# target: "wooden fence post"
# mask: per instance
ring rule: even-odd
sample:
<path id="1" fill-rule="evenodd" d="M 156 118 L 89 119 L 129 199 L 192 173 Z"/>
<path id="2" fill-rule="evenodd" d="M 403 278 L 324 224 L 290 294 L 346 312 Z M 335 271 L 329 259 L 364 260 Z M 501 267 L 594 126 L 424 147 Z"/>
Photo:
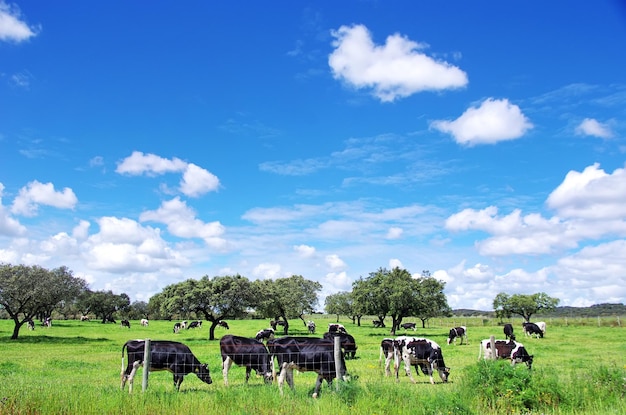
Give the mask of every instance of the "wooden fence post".
<path id="1" fill-rule="evenodd" d="M 142 392 L 146 391 L 148 386 L 148 382 L 149 372 L 151 360 L 151 343 L 150 339 L 146 339 L 144 345 L 144 360 L 142 376 Z"/>
<path id="2" fill-rule="evenodd" d="M 497 357 L 497 351 L 495 347 L 495 337 L 496 336 L 492 335 L 490 337 L 490 345 L 492 352 L 492 360 L 495 360 Z"/>
<path id="3" fill-rule="evenodd" d="M 334 357 L 336 372 L 336 382 L 335 382 L 337 392 L 339 389 L 339 379 L 341 379 L 341 374 L 342 370 L 341 359 L 342 354 L 341 347 L 341 336 L 334 336 Z"/>

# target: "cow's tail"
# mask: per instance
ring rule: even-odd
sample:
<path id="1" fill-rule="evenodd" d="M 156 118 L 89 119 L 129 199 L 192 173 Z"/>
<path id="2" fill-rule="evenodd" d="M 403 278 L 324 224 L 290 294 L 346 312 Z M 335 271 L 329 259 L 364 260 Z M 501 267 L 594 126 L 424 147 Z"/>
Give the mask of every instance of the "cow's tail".
<path id="1" fill-rule="evenodd" d="M 379 355 L 379 367 L 381 366 L 383 353 L 383 348 L 381 345 Z"/>
<path id="2" fill-rule="evenodd" d="M 127 347 L 127 343 L 129 342 L 127 342 L 122 346 L 121 355 L 121 374 L 123 375 L 125 371 L 125 365 L 124 358 L 125 350 Z"/>

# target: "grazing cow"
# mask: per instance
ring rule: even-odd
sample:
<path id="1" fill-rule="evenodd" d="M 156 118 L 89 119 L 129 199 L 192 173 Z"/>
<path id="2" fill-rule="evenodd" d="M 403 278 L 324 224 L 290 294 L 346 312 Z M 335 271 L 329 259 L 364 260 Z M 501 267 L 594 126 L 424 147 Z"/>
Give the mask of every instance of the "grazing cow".
<path id="1" fill-rule="evenodd" d="M 416 323 L 403 323 L 400 325 L 403 329 L 407 330 L 411 329 L 414 331 L 416 331 Z"/>
<path id="2" fill-rule="evenodd" d="M 423 373 L 429 375 L 431 384 L 434 384 L 433 371 L 437 370 L 443 382 L 447 382 L 450 372 L 450 368 L 446 367 L 441 348 L 437 343 L 429 339 L 404 336 L 400 336 L 395 339 L 394 346 L 394 353 L 396 357 L 394 367 L 397 381 L 399 381 L 398 375 L 400 363 L 400 358 L 404 361 L 405 371 L 412 383 L 416 383 L 411 372 L 411 366 L 415 366 L 417 374 L 419 375 L 418 366 L 420 367 Z"/>
<path id="3" fill-rule="evenodd" d="M 266 328 L 268 329 L 263 329 L 257 332 L 255 339 L 258 341 L 266 341 L 275 337 L 275 333 L 274 329 L 270 328 Z"/>
<path id="4" fill-rule="evenodd" d="M 91 319 L 87 316 L 84 315 L 80 317 L 80 321 L 88 321 Z"/>
<path id="5" fill-rule="evenodd" d="M 270 355 L 277 360 L 280 371 L 278 378 L 278 383 L 281 396 L 283 393 L 283 384 L 286 378 L 289 388 L 294 389 L 293 378 L 293 368 L 301 372 L 312 371 L 316 372 L 318 375 L 313 395 L 313 398 L 317 398 L 324 378 L 330 386 L 337 372 L 335 364 L 334 349 L 334 341 L 324 339 L 309 337 L 287 337 L 289 336 L 269 340 L 267 344 Z M 347 380 L 346 373 L 345 362 L 341 354 L 340 361 L 339 375 L 343 380 Z"/>
<path id="6" fill-rule="evenodd" d="M 128 327 L 126 328 L 130 329 L 130 322 L 126 319 L 125 319 L 121 321 L 121 327 Z"/>
<path id="7" fill-rule="evenodd" d="M 394 339 L 390 338 L 384 338 L 381 342 L 379 357 L 379 367 L 382 362 L 382 357 L 385 356 L 385 376 L 391 376 L 390 365 L 394 357 Z"/>
<path id="8" fill-rule="evenodd" d="M 382 321 L 378 320 L 373 320 L 373 324 L 375 328 L 378 328 L 383 326 L 383 325 Z"/>
<path id="9" fill-rule="evenodd" d="M 513 340 L 494 340 L 495 348 L 495 358 L 510 359 L 513 366 L 518 363 L 526 363 L 528 369 L 532 369 L 533 355 L 529 355 L 523 344 L 520 343 Z M 491 342 L 489 338 L 481 341 L 478 358 L 480 358 L 482 353 L 485 359 L 491 359 L 494 357 L 493 352 L 491 349 Z"/>
<path id="10" fill-rule="evenodd" d="M 315 322 L 312 321 L 308 321 L 307 323 L 307 327 L 309 334 L 314 334 L 316 329 L 316 327 Z"/>
<path id="11" fill-rule="evenodd" d="M 33 320 L 32 319 L 28 319 L 30 320 L 27 320 L 27 326 L 29 330 L 34 330 L 35 328 L 35 324 Z"/>
<path id="12" fill-rule="evenodd" d="M 340 337 L 340 344 L 345 358 L 350 359 L 354 358 L 358 347 L 353 336 L 347 333 L 339 332 L 327 332 L 323 334 L 323 338 L 331 340 L 338 336 Z"/>
<path id="13" fill-rule="evenodd" d="M 229 326 L 227 322 L 222 320 L 220 320 L 219 322 L 218 320 L 217 326 L 224 328 L 228 330 L 229 328 Z"/>
<path id="14" fill-rule="evenodd" d="M 270 325 L 275 331 L 277 328 L 277 326 L 283 326 L 283 328 L 286 324 L 285 321 L 281 320 L 272 320 L 270 321 Z"/>
<path id="15" fill-rule="evenodd" d="M 173 374 L 174 385 L 177 391 L 180 389 L 180 384 L 184 381 L 184 376 L 190 373 L 196 374 L 199 379 L 208 384 L 212 382 L 207 364 L 201 364 L 199 360 L 194 356 L 189 347 L 182 343 L 171 341 L 163 341 L 153 340 L 150 344 L 150 364 L 149 371 L 167 370 Z M 129 340 L 122 346 L 122 356 L 121 389 L 123 390 L 127 380 L 129 383 L 129 393 L 132 393 L 133 383 L 134 377 L 139 366 L 143 366 L 144 358 L 145 341 L 141 340 Z M 126 367 L 124 365 L 124 350 L 127 349 L 128 363 Z"/>
<path id="16" fill-rule="evenodd" d="M 466 326 L 459 326 L 454 328 L 450 329 L 449 334 L 447 341 L 447 344 L 456 343 L 456 339 L 459 338 L 461 339 L 460 344 L 463 344 L 464 339 L 466 343 L 468 343 L 467 332 Z"/>
<path id="17" fill-rule="evenodd" d="M 182 323 L 178 322 L 174 324 L 173 331 L 174 333 L 178 333 L 182 328 Z"/>
<path id="18" fill-rule="evenodd" d="M 140 322 L 141 326 L 147 327 L 149 324 L 149 320 L 147 319 L 141 319 Z"/>
<path id="19" fill-rule="evenodd" d="M 546 329 L 546 323 L 544 322 L 535 322 L 535 323 L 543 333 L 545 337 Z"/>
<path id="20" fill-rule="evenodd" d="M 273 381 L 272 361 L 265 345 L 261 342 L 254 339 L 239 336 L 229 335 L 225 335 L 220 340 L 220 347 L 223 364 L 222 363 L 224 383 L 228 387 L 228 371 L 233 363 L 239 366 L 244 366 L 246 369 L 246 382 L 247 384 L 253 368 L 258 376 L 263 376 L 266 384 Z"/>
<path id="21" fill-rule="evenodd" d="M 202 321 L 200 320 L 196 320 L 198 321 L 193 321 L 188 324 L 186 328 L 187 329 L 197 328 L 201 328 L 202 324 Z"/>
<path id="22" fill-rule="evenodd" d="M 544 333 L 537 324 L 528 322 L 524 322 L 523 324 L 522 322 L 524 332 L 526 336 L 532 337 L 534 335 L 538 338 L 543 338 L 544 334 Z"/>
<path id="23" fill-rule="evenodd" d="M 345 328 L 342 324 L 334 323 L 329 323 L 328 333 L 329 332 L 331 333 L 340 332 L 348 334 Z"/>
<path id="24" fill-rule="evenodd" d="M 181 329 L 186 329 L 188 323 L 185 319 L 185 321 L 182 321 L 181 324 Z"/>
<path id="25" fill-rule="evenodd" d="M 46 317 L 42 322 L 42 326 L 45 327 L 50 328 L 52 325 L 52 321 L 51 317 Z"/>
<path id="26" fill-rule="evenodd" d="M 512 324 L 508 323 L 504 325 L 503 330 L 503 331 L 505 335 L 505 339 L 515 340 L 514 329 Z"/>

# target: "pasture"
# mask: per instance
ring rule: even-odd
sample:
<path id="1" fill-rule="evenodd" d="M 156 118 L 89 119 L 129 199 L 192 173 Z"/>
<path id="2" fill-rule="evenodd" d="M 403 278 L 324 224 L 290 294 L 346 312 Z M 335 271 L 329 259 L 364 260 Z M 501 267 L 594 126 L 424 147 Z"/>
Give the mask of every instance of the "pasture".
<path id="1" fill-rule="evenodd" d="M 626 330 L 611 320 L 580 319 L 568 321 L 545 319 L 548 324 L 545 339 L 523 338 L 520 319 L 512 319 L 517 337 L 534 357 L 533 371 L 529 373 L 524 364 L 513 368 L 506 362 L 477 361 L 480 340 L 492 335 L 503 339 L 502 327 L 492 320 L 476 318 L 434 319 L 424 330 L 418 321 L 417 332 L 400 330 L 397 334 L 428 337 L 441 345 L 447 366 L 451 368 L 450 381 L 443 384 L 436 373 L 434 386 L 421 374 L 416 377 L 417 384 L 411 384 L 400 368 L 400 383 L 385 376 L 379 362 L 379 347 L 382 339 L 389 336 L 388 328 L 373 328 L 370 319 L 363 318 L 360 328 L 344 317 L 340 321 L 355 338 L 358 346 L 357 358 L 345 361 L 352 380 L 330 388 L 324 384 L 319 399 L 310 398 L 316 378 L 314 373 L 295 373 L 295 391 L 286 389 L 284 396 L 280 397 L 277 385 L 264 385 L 262 379 L 252 376 L 248 385 L 244 385 L 245 369 L 233 366 L 229 374 L 229 388 L 223 385 L 219 340 L 208 341 L 208 325 L 174 334 L 170 321 L 151 321 L 148 327 L 141 327 L 138 321 L 131 321 L 131 329 L 95 321 L 54 320 L 51 329 L 37 325 L 33 332 L 23 326 L 18 340 L 10 340 L 14 322 L 0 319 L 0 413 L 5 414 L 213 414 L 440 414 L 530 413 L 579 414 L 626 414 Z M 121 347 L 128 339 L 176 340 L 187 344 L 202 363 L 208 363 L 214 384 L 207 385 L 192 374 L 186 376 L 179 393 L 175 391 L 170 372 L 151 372 L 147 392 L 141 390 L 141 368 L 138 373 L 132 395 L 120 389 Z M 260 329 L 268 327 L 269 320 L 229 320 L 230 330 L 216 328 L 216 338 L 228 333 L 251 337 Z M 447 332 L 454 325 L 467 325 L 469 344 L 446 345 Z M 316 338 L 321 336 L 330 322 L 336 322 L 335 316 L 310 316 L 317 324 Z M 300 320 L 291 320 L 290 335 L 308 335 L 307 329 Z"/>

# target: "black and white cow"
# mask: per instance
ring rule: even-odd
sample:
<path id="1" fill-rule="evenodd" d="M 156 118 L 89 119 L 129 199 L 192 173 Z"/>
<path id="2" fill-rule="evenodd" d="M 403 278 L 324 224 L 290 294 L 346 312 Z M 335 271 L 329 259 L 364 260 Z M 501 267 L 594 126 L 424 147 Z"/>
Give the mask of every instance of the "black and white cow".
<path id="1" fill-rule="evenodd" d="M 266 383 L 271 383 L 273 379 L 272 361 L 265 345 L 261 342 L 255 339 L 232 335 L 225 335 L 220 340 L 220 348 L 222 359 L 222 371 L 224 379 L 224 384 L 228 387 L 228 371 L 233 363 L 246 368 L 246 382 L 247 384 L 253 368 L 258 376 L 263 376 Z"/>
<path id="2" fill-rule="evenodd" d="M 315 322 L 313 321 L 308 321 L 307 323 L 307 327 L 309 334 L 315 334 L 316 326 Z"/>
<path id="3" fill-rule="evenodd" d="M 174 333 L 178 333 L 181 329 L 182 328 L 182 324 L 179 322 L 178 322 L 174 324 L 173 331 Z"/>
<path id="4" fill-rule="evenodd" d="M 527 367 L 531 370 L 533 361 L 533 355 L 529 355 L 525 347 L 520 343 L 513 340 L 494 340 L 495 348 L 495 358 L 510 359 L 512 365 L 519 363 L 526 363 Z M 491 346 L 491 339 L 485 339 L 481 341 L 478 358 L 480 359 L 482 353 L 484 359 L 493 359 L 494 355 Z"/>
<path id="5" fill-rule="evenodd" d="M 525 335 L 531 337 L 534 335 L 538 338 L 543 338 L 544 334 L 544 333 L 538 325 L 534 323 L 527 322 L 523 322 L 522 324 Z"/>
<path id="6" fill-rule="evenodd" d="M 286 322 L 282 320 L 271 320 L 270 322 L 270 326 L 275 330 L 277 330 L 277 326 L 283 326 L 283 328 L 286 324 Z"/>
<path id="7" fill-rule="evenodd" d="M 140 325 L 146 327 L 149 325 L 149 320 L 144 318 L 140 320 Z"/>
<path id="8" fill-rule="evenodd" d="M 228 330 L 229 328 L 229 326 L 227 322 L 222 320 L 220 320 L 219 322 L 218 320 L 217 326 L 224 328 Z"/>
<path id="9" fill-rule="evenodd" d="M 32 319 L 28 319 L 30 320 L 27 320 L 27 326 L 29 330 L 34 330 L 35 328 L 35 324 L 33 320 Z"/>
<path id="10" fill-rule="evenodd" d="M 394 357 L 394 339 L 390 338 L 384 338 L 381 342 L 379 357 L 379 366 L 381 366 L 383 355 L 385 359 L 385 376 L 390 376 L 391 374 L 390 366 L 392 361 Z"/>
<path id="11" fill-rule="evenodd" d="M 327 332 L 323 334 L 323 338 L 335 341 L 334 340 L 334 337 L 340 336 L 340 342 L 344 358 L 350 359 L 355 358 L 357 348 L 356 342 L 353 336 L 347 333 L 339 332 Z"/>
<path id="12" fill-rule="evenodd" d="M 275 337 L 275 333 L 274 329 L 270 328 L 266 328 L 268 329 L 263 329 L 257 332 L 255 339 L 258 341 L 266 341 L 270 339 Z"/>
<path id="13" fill-rule="evenodd" d="M 503 331 L 505 335 L 505 339 L 515 340 L 514 329 L 512 324 L 508 323 L 504 325 L 503 330 Z"/>
<path id="14" fill-rule="evenodd" d="M 416 323 L 402 323 L 400 327 L 406 330 L 413 329 L 411 330 L 416 331 Z"/>
<path id="15" fill-rule="evenodd" d="M 333 333 L 338 332 L 347 333 L 347 331 L 343 325 L 338 323 L 329 323 L 329 325 L 328 332 Z"/>
<path id="16" fill-rule="evenodd" d="M 545 337 L 546 331 L 546 323 L 542 321 L 538 322 L 535 322 L 535 323 L 543 333 Z"/>
<path id="17" fill-rule="evenodd" d="M 122 321 L 121 319 L 121 325 L 122 329 L 124 327 L 128 327 L 126 328 L 130 329 L 130 323 L 127 319 L 123 319 Z"/>
<path id="18" fill-rule="evenodd" d="M 442 381 L 447 383 L 450 372 L 450 368 L 446 367 L 441 348 L 437 343 L 429 339 L 405 336 L 400 336 L 395 339 L 394 344 L 394 350 L 395 360 L 394 364 L 396 380 L 399 381 L 398 373 L 401 359 L 404 363 L 406 375 L 410 377 L 411 382 L 416 383 L 411 372 L 411 366 L 415 366 L 417 374 L 418 372 L 418 365 L 422 372 L 430 377 L 430 383 L 434 384 L 433 372 L 437 370 Z"/>
<path id="19" fill-rule="evenodd" d="M 269 340 L 267 344 L 270 355 L 277 360 L 280 371 L 278 378 L 278 382 L 280 393 L 283 394 L 283 385 L 286 379 L 290 388 L 294 389 L 293 378 L 293 368 L 301 372 L 312 371 L 316 372 L 318 375 L 313 395 L 313 398 L 317 398 L 324 378 L 330 386 L 337 373 L 334 352 L 334 341 L 330 340 L 310 337 L 282 337 Z M 342 355 L 340 355 L 340 362 L 339 375 L 343 380 L 347 380 L 345 362 Z"/>
<path id="20" fill-rule="evenodd" d="M 88 316 L 84 315 L 83 314 L 80 318 L 81 323 L 83 321 L 88 321 L 91 319 Z"/>
<path id="21" fill-rule="evenodd" d="M 150 364 L 149 371 L 155 371 L 166 370 L 173 373 L 174 386 L 178 391 L 185 375 L 192 373 L 196 374 L 199 379 L 208 384 L 212 384 L 212 381 L 207 364 L 201 364 L 199 360 L 194 356 L 189 347 L 182 343 L 171 341 L 163 341 L 153 340 L 150 344 Z M 138 367 L 143 366 L 144 358 L 145 341 L 141 340 L 129 340 L 122 346 L 122 356 L 121 389 L 123 390 L 127 380 L 129 383 L 129 393 L 131 393 L 133 388 L 133 381 Z M 128 362 L 125 368 L 124 361 L 124 354 L 125 348 L 127 351 Z"/>
<path id="22" fill-rule="evenodd" d="M 50 328 L 52 325 L 52 321 L 51 317 L 46 317 L 41 323 L 43 327 L 45 327 Z"/>
<path id="23" fill-rule="evenodd" d="M 450 329 L 448 338 L 447 339 L 447 344 L 456 343 L 456 339 L 460 337 L 460 344 L 463 344 L 464 339 L 466 343 L 468 343 L 467 332 L 466 326 L 459 326 L 451 329 Z"/>
<path id="24" fill-rule="evenodd" d="M 188 324 L 186 328 L 186 329 L 201 328 L 202 326 L 202 321 L 200 320 L 196 320 L 198 321 L 193 321 Z"/>
<path id="25" fill-rule="evenodd" d="M 372 321 L 375 328 L 383 327 L 383 325 L 382 321 L 378 320 L 374 320 Z"/>

